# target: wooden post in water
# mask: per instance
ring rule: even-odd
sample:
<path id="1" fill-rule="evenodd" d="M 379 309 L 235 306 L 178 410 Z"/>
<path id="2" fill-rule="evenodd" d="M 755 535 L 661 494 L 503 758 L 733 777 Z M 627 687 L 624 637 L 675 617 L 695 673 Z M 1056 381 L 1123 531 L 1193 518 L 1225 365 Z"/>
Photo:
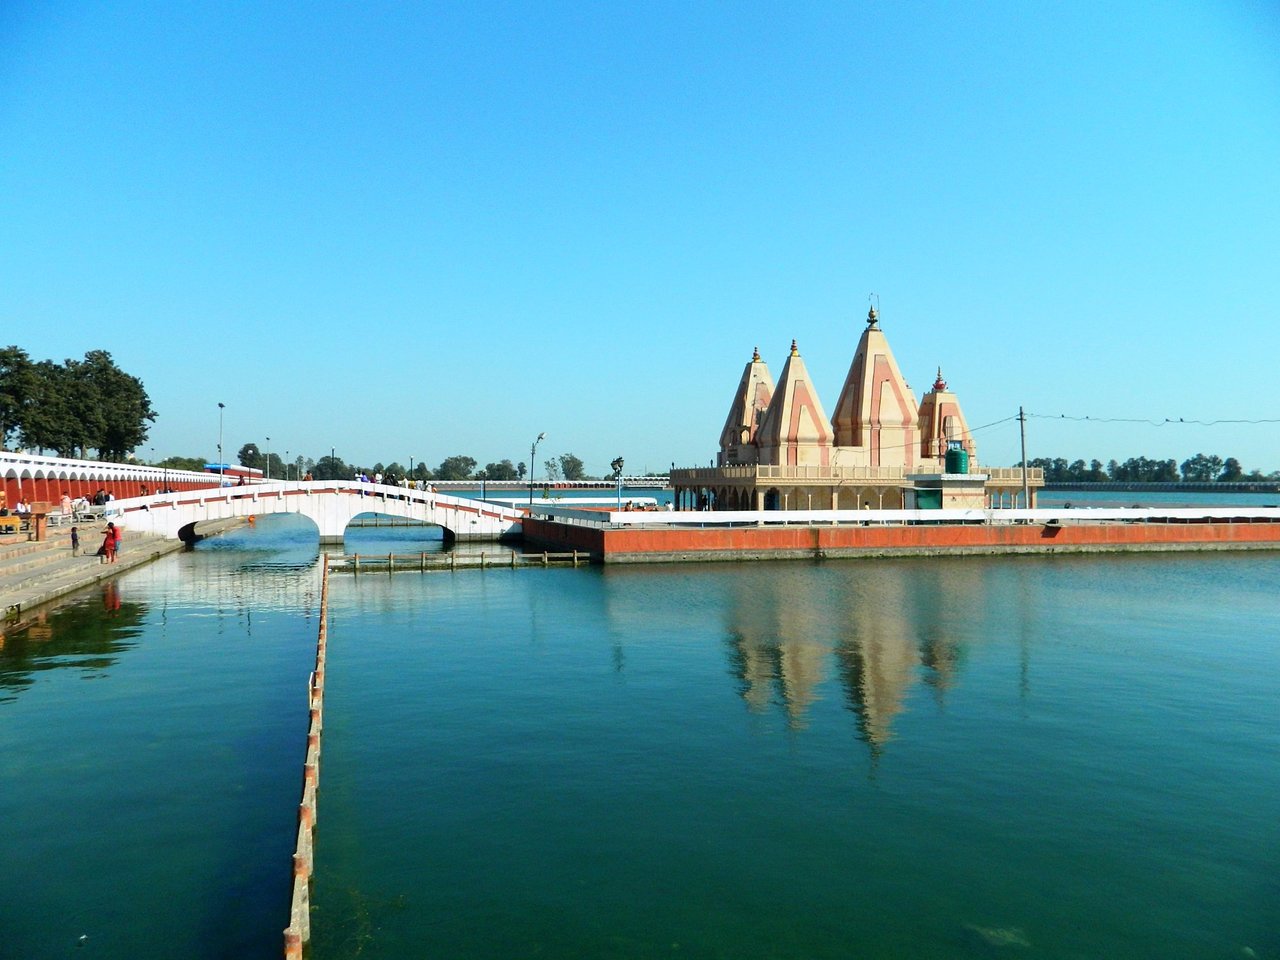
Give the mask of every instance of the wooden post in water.
<path id="1" fill-rule="evenodd" d="M 425 572 L 426 568 L 426 555 L 425 551 L 420 553 L 420 572 Z"/>
<path id="2" fill-rule="evenodd" d="M 359 571 L 360 555 L 357 553 L 353 555 L 353 573 L 358 575 Z"/>
<path id="3" fill-rule="evenodd" d="M 516 565 L 516 555 L 514 549 L 510 553 L 510 564 L 512 569 L 515 569 Z"/>
<path id="4" fill-rule="evenodd" d="M 388 574 L 392 573 L 394 569 L 394 554 L 389 552 L 388 557 Z"/>
<path id="5" fill-rule="evenodd" d="M 545 568 L 548 564 L 548 553 L 544 549 L 542 556 L 542 564 Z"/>
<path id="6" fill-rule="evenodd" d="M 486 568 L 486 555 L 483 550 L 480 555 L 480 566 L 482 570 Z"/>
<path id="7" fill-rule="evenodd" d="M 450 554 L 450 568 L 451 572 L 456 570 L 456 554 L 452 552 Z"/>

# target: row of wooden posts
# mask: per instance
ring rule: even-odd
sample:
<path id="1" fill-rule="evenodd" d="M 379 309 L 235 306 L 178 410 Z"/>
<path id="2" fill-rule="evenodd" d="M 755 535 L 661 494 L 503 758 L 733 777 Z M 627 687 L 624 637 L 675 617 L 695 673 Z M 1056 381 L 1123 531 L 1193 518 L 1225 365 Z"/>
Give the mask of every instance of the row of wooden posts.
<path id="1" fill-rule="evenodd" d="M 329 555 L 322 556 L 322 579 L 319 607 L 319 620 L 315 666 L 308 681 L 309 721 L 301 800 L 299 805 L 297 841 L 293 858 L 293 886 L 289 925 L 284 932 L 284 960 L 302 960 L 304 948 L 311 941 L 310 906 L 311 883 L 314 872 L 314 835 L 317 819 L 317 805 L 327 645 L 329 574 L 332 568 Z M 571 554 L 543 552 L 517 565 L 515 552 L 511 552 L 511 567 L 535 564 L 546 567 L 553 562 L 572 562 L 575 567 L 590 560 L 588 554 L 574 550 Z M 445 564 L 427 564 L 427 553 L 412 557 L 386 555 L 385 564 L 389 571 L 395 571 L 397 559 L 404 561 L 399 569 L 445 569 Z M 359 572 L 362 555 L 356 554 L 350 557 L 350 570 Z M 500 565 L 487 562 L 487 555 L 481 552 L 478 564 L 481 568 Z M 457 569 L 457 554 L 450 554 L 448 569 Z M 383 557 L 364 555 L 365 562 L 383 563 Z"/>
<path id="2" fill-rule="evenodd" d="M 319 610 L 319 623 L 315 667 L 308 682 L 309 718 L 306 758 L 304 763 L 302 797 L 299 805 L 297 842 L 293 859 L 293 886 L 289 927 L 284 930 L 284 955 L 287 960 L 302 960 L 304 947 L 311 940 L 310 921 L 310 905 L 311 881 L 314 871 L 314 833 L 316 824 L 321 732 L 323 723 L 324 678 L 327 649 L 327 619 L 329 575 L 328 556 L 322 558 L 322 580 Z"/>
<path id="3" fill-rule="evenodd" d="M 571 563 L 574 567 L 591 562 L 588 552 L 575 550 L 564 553 L 518 554 L 514 551 L 508 551 L 509 560 L 500 556 L 492 557 L 483 552 L 477 556 L 465 555 L 460 559 L 457 553 L 449 552 L 447 561 L 427 561 L 432 554 L 425 553 L 406 555 L 384 554 L 355 554 L 342 557 L 342 565 L 334 568 L 360 574 L 362 566 L 388 572 L 417 570 L 421 571 L 495 567 L 548 566 L 554 563 Z"/>

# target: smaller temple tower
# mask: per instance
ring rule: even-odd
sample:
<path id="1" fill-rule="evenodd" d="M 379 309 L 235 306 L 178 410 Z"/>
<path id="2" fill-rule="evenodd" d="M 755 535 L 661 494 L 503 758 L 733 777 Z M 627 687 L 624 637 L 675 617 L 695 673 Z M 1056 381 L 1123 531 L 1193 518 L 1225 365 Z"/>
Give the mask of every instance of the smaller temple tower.
<path id="1" fill-rule="evenodd" d="M 921 443 L 920 456 L 927 459 L 945 457 L 949 442 L 959 442 L 973 460 L 977 460 L 976 445 L 970 433 L 955 392 L 950 391 L 939 366 L 936 379 L 930 392 L 924 395 L 920 404 L 919 419 Z"/>
<path id="2" fill-rule="evenodd" d="M 759 426 L 774 393 L 774 382 L 756 347 L 744 370 L 721 435 L 717 465 L 722 467 L 737 464 L 754 464 L 758 462 L 756 439 Z"/>
<path id="3" fill-rule="evenodd" d="M 794 339 L 790 353 L 771 401 L 761 421 L 756 440 L 759 451 L 759 463 L 789 466 L 831 465 L 833 431 Z"/>

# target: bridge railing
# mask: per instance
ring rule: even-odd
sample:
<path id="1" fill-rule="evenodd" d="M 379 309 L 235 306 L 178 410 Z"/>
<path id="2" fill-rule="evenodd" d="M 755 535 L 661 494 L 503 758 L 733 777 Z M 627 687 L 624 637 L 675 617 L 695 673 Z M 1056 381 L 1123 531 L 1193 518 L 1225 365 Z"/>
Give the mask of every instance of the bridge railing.
<path id="1" fill-rule="evenodd" d="M 232 503 L 239 501 L 254 503 L 281 497 L 346 494 L 371 500 L 369 512 L 377 512 L 374 503 L 390 501 L 417 504 L 427 508 L 471 512 L 498 520 L 515 523 L 522 519 L 524 511 L 514 507 L 466 498 L 454 497 L 434 491 L 349 480 L 326 481 L 275 481 L 174 493 L 156 494 L 113 501 L 104 508 L 104 519 L 127 518 L 131 513 L 220 502 Z"/>

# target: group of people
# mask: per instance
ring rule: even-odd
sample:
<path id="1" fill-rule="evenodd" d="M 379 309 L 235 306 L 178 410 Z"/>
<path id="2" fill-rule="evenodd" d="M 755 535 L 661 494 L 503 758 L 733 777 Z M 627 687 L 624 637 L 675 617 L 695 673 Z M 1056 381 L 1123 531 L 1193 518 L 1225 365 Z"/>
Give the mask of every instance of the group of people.
<path id="1" fill-rule="evenodd" d="M 106 528 L 103 532 L 104 539 L 96 554 L 100 559 L 100 563 L 115 563 L 123 536 L 123 529 L 112 522 L 108 522 Z M 73 556 L 79 555 L 80 541 L 78 527 L 72 526 L 70 533 L 71 547 Z"/>
<path id="2" fill-rule="evenodd" d="M 86 512 L 89 508 L 91 504 L 89 499 L 83 496 L 72 499 L 68 492 L 64 491 L 60 500 L 60 511 L 63 517 L 73 518 Z"/>
<path id="3" fill-rule="evenodd" d="M 29 518 L 31 511 L 30 504 L 24 499 L 20 497 L 11 510 L 0 502 L 0 516 L 7 516 L 12 515 L 20 517 L 25 521 Z"/>

